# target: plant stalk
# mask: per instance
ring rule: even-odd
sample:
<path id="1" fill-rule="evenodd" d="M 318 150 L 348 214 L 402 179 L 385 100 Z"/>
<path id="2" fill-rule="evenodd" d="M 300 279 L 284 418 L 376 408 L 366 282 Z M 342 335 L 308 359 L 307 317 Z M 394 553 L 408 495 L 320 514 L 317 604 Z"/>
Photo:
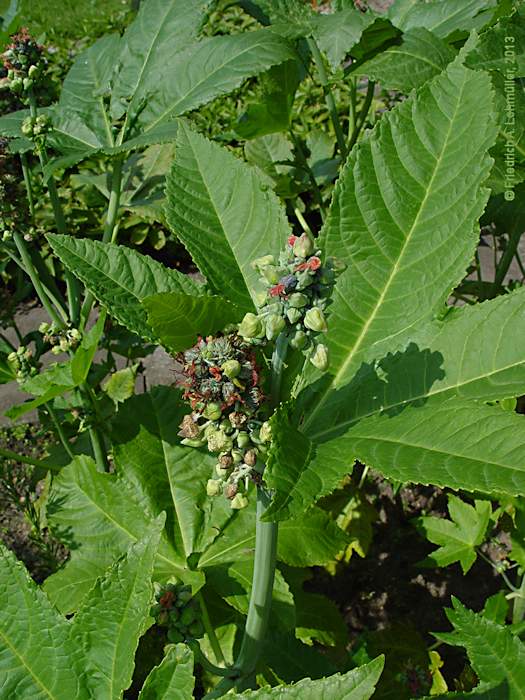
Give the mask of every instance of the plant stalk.
<path id="1" fill-rule="evenodd" d="M 515 624 L 519 623 L 523 621 L 525 617 L 525 571 L 522 575 L 522 579 L 521 584 L 517 592 L 518 594 L 514 600 L 513 604 L 512 613 L 512 623 Z"/>
<path id="2" fill-rule="evenodd" d="M 226 664 L 222 650 L 209 616 L 208 610 L 203 596 L 201 592 L 198 592 L 197 597 L 201 610 L 203 623 L 217 663 L 225 666 Z"/>
<path id="3" fill-rule="evenodd" d="M 316 42 L 312 37 L 308 37 L 307 42 L 317 69 L 325 97 L 325 100 L 334 129 L 338 146 L 342 159 L 345 160 L 347 155 L 347 150 L 345 138 L 339 118 L 335 101 L 333 94 L 330 88 L 328 78 L 325 67 L 324 62 Z"/>
<path id="4" fill-rule="evenodd" d="M 507 246 L 500 260 L 496 270 L 494 281 L 493 295 L 496 296 L 500 290 L 511 263 L 515 255 L 521 238 L 522 232 L 521 227 L 517 227 L 510 235 Z"/>
<path id="5" fill-rule="evenodd" d="M 8 449 L 0 448 L 0 457 L 11 460 L 41 468 L 51 471 L 58 471 L 60 467 L 56 467 L 40 460 L 36 459 L 23 455 L 21 455 Z"/>
<path id="6" fill-rule="evenodd" d="M 364 125 L 373 99 L 375 87 L 375 81 L 368 81 L 367 91 L 363 105 L 360 111 L 359 116 L 352 131 L 348 147 L 348 151 L 350 152 L 355 144 Z"/>

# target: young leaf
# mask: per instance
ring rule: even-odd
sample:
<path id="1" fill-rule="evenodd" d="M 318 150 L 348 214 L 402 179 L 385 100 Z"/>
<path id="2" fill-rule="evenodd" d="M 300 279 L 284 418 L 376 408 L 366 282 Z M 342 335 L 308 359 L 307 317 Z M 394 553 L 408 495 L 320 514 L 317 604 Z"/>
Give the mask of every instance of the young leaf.
<path id="1" fill-rule="evenodd" d="M 455 53 L 447 44 L 425 28 L 417 27 L 404 33 L 401 45 L 392 46 L 358 67 L 357 74 L 366 76 L 381 83 L 384 88 L 395 89 L 408 93 L 414 88 L 418 88 L 425 83 L 443 71 L 449 63 L 454 59 Z"/>
<path id="2" fill-rule="evenodd" d="M 69 636 L 69 624 L 55 609 L 42 591 L 30 578 L 23 566 L 7 548 L 0 544 L 0 605 L 2 612 L 0 619 L 0 687 L 5 698 L 16 698 L 20 700 L 87 700 L 91 696 L 81 682 L 82 662 L 78 648 Z"/>
<path id="3" fill-rule="evenodd" d="M 336 69 L 350 51 L 360 40 L 364 30 L 374 22 L 377 17 L 370 11 L 363 13 L 354 7 L 330 14 L 317 14 L 311 19 L 312 33 L 320 48 L 326 55 L 332 67 Z"/>
<path id="4" fill-rule="evenodd" d="M 373 694 L 384 665 L 384 657 L 379 657 L 373 661 L 343 674 L 338 674 L 317 680 L 304 679 L 295 684 L 285 688 L 278 686 L 274 688 L 262 688 L 258 690 L 244 693 L 239 697 L 249 700 L 276 700 L 280 698 L 287 700 L 319 700 L 319 698 L 330 698 L 340 700 L 369 700 Z"/>
<path id="5" fill-rule="evenodd" d="M 82 648 L 82 660 L 88 686 L 94 697 L 103 697 L 109 700 L 118 700 L 131 683 L 135 656 L 139 639 L 152 622 L 148 615 L 153 595 L 151 580 L 156 553 L 164 523 L 164 516 L 161 516 L 148 527 L 142 539 L 132 546 L 123 558 L 116 562 L 103 577 L 97 581 L 84 600 L 70 627 L 70 638 Z"/>
<path id="6" fill-rule="evenodd" d="M 125 401 L 133 395 L 135 390 L 136 376 L 138 365 L 133 365 L 114 372 L 109 376 L 102 386 L 103 391 L 117 404 Z"/>
<path id="7" fill-rule="evenodd" d="M 192 700 L 195 681 L 193 673 L 194 660 L 192 652 L 186 644 L 178 644 L 166 647 L 166 653 L 161 663 L 152 669 L 145 681 L 137 700 Z"/>
<path id="8" fill-rule="evenodd" d="M 508 690 L 506 697 L 510 700 L 523 700 L 525 684 L 525 644 L 507 628 L 496 623 L 464 607 L 457 599 L 452 597 L 453 609 L 446 610 L 447 616 L 454 627 L 454 632 L 443 636 L 446 643 L 465 647 L 470 661 L 481 682 L 489 684 L 507 682 Z"/>
<path id="9" fill-rule="evenodd" d="M 432 552 L 424 561 L 424 565 L 445 567 L 457 561 L 461 564 L 464 575 L 468 572 L 478 556 L 475 548 L 484 541 L 491 514 L 491 505 L 489 501 L 475 501 L 474 507 L 466 503 L 456 496 L 450 494 L 448 500 L 448 507 L 451 520 L 435 517 L 422 517 L 418 519 L 418 523 L 427 539 L 434 544 L 441 545 L 438 549 Z"/>
<path id="10" fill-rule="evenodd" d="M 202 293 L 203 288 L 188 277 L 175 270 L 171 270 L 147 256 L 125 247 L 114 244 L 106 244 L 96 241 L 49 233 L 48 238 L 55 253 L 62 261 L 85 285 L 117 321 L 142 337 L 151 340 L 156 339 L 147 324 L 147 313 L 141 302 L 145 297 L 161 292 L 173 291 L 191 295 Z"/>
<path id="11" fill-rule="evenodd" d="M 387 16 L 394 25 L 405 32 L 415 27 L 424 27 L 440 38 L 445 38 L 457 31 L 469 31 L 482 28 L 493 17 L 496 0 L 430 0 L 423 5 L 416 0 L 396 0 L 388 11 Z"/>
<path id="12" fill-rule="evenodd" d="M 52 600 L 62 612 L 68 613 L 77 609 L 83 598 L 93 585 L 97 578 L 139 539 L 154 517 L 147 507 L 144 496 L 136 482 L 127 481 L 114 475 L 97 472 L 93 461 L 85 456 L 76 458 L 70 465 L 62 469 L 58 478 L 54 482 L 48 507 L 48 517 L 51 527 L 60 528 L 68 533 L 76 545 L 65 567 L 49 577 L 43 586 Z M 203 584 L 202 573 L 188 571 L 184 554 L 176 551 L 163 534 L 155 561 L 155 574 L 166 577 L 175 575 L 197 588 Z"/>
<path id="13" fill-rule="evenodd" d="M 254 298 L 258 283 L 258 274 L 251 264 L 254 259 L 263 255 L 272 254 L 277 258 L 282 242 L 291 233 L 283 208 L 273 192 L 262 186 L 255 170 L 239 160 L 227 151 L 190 129 L 186 123 L 180 121 L 176 145 L 176 155 L 172 170 L 167 179 L 167 219 L 176 236 L 183 242 L 214 291 L 226 297 L 244 311 L 253 309 Z"/>
<path id="14" fill-rule="evenodd" d="M 193 296 L 173 292 L 158 294 L 146 297 L 142 302 L 148 311 L 148 323 L 165 348 L 173 352 L 181 351 L 192 346 L 197 342 L 198 336 L 214 335 L 221 331 L 227 326 L 242 320 L 242 312 L 233 304 L 226 299 L 216 296 Z"/>

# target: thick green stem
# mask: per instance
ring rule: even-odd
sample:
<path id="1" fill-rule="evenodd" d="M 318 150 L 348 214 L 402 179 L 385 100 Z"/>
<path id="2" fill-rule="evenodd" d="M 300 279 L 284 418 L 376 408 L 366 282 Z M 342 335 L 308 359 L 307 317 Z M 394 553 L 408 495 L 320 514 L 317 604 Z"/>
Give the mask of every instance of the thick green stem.
<path id="1" fill-rule="evenodd" d="M 58 471 L 60 468 L 49 464 L 40 460 L 36 459 L 23 455 L 17 453 L 0 447 L 0 457 L 11 460 L 41 468 L 52 471 Z"/>
<path id="2" fill-rule="evenodd" d="M 40 280 L 40 278 L 34 266 L 30 255 L 24 240 L 20 234 L 16 230 L 13 234 L 13 239 L 20 255 L 24 269 L 30 278 L 34 288 L 42 304 L 48 313 L 53 322 L 60 328 L 65 328 L 64 322 L 55 308 L 51 303 L 45 290 Z"/>
<path id="3" fill-rule="evenodd" d="M 348 151 L 351 151 L 357 140 L 366 120 L 373 99 L 375 87 L 375 82 L 369 80 L 367 88 L 367 93 L 361 110 L 358 118 L 352 131 L 351 137 L 349 142 Z"/>
<path id="4" fill-rule="evenodd" d="M 308 37 L 307 42 L 318 72 L 321 84 L 323 88 L 326 103 L 334 129 L 339 149 L 343 160 L 345 160 L 347 155 L 347 150 L 345 138 L 338 114 L 334 97 L 329 85 L 328 77 L 326 72 L 324 62 L 318 47 L 315 41 L 312 37 Z"/>
<path id="5" fill-rule="evenodd" d="M 24 180 L 29 207 L 31 217 L 34 221 L 34 201 L 28 166 L 27 157 L 25 153 L 22 153 L 20 156 Z"/>
<path id="6" fill-rule="evenodd" d="M 64 433 L 61 425 L 52 406 L 48 403 L 44 404 L 44 405 L 49 414 L 54 425 L 58 436 L 66 452 L 71 459 L 74 459 L 75 456 Z"/>
<path id="7" fill-rule="evenodd" d="M 104 228 L 102 242 L 107 243 L 116 241 L 118 213 L 120 202 L 122 183 L 122 169 L 124 160 L 124 156 L 119 156 L 114 161 L 111 179 L 111 186 L 110 195 Z M 84 328 L 88 320 L 94 302 L 94 298 L 90 291 L 85 297 L 81 312 L 81 328 Z"/>

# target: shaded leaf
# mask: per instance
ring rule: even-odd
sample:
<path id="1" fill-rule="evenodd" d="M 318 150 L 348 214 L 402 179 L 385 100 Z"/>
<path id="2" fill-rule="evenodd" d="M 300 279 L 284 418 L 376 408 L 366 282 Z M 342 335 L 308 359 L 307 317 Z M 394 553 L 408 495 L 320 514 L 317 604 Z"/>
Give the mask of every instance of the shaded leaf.
<path id="1" fill-rule="evenodd" d="M 430 0 L 422 4 L 417 0 L 395 0 L 386 15 L 394 25 L 405 32 L 413 27 L 423 27 L 429 30 L 438 37 L 444 38 L 458 31 L 469 31 L 483 27 L 492 17 L 498 0 Z"/>
<path id="2" fill-rule="evenodd" d="M 161 663 L 152 669 L 145 681 L 139 695 L 139 700 L 192 700 L 195 681 L 193 674 L 193 652 L 184 644 L 168 645 L 164 658 Z"/>

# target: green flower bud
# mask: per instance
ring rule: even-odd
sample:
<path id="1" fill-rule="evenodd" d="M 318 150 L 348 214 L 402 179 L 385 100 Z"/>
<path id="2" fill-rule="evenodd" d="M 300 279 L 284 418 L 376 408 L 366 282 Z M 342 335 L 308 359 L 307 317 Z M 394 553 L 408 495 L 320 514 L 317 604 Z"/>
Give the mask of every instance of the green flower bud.
<path id="1" fill-rule="evenodd" d="M 273 285 L 278 283 L 281 276 L 281 272 L 278 267 L 273 266 L 269 266 L 262 270 L 262 274 L 264 278 L 268 283 Z"/>
<path id="2" fill-rule="evenodd" d="M 38 329 L 40 333 L 45 334 L 49 332 L 51 327 L 49 326 L 51 325 L 45 322 L 43 322 L 39 325 Z"/>
<path id="3" fill-rule="evenodd" d="M 52 355 L 53 354 L 57 355 L 60 354 L 62 352 L 59 346 L 56 345 L 51 348 Z"/>
<path id="4" fill-rule="evenodd" d="M 199 620 L 198 620 L 191 624 L 188 630 L 189 633 L 192 638 L 197 639 L 204 635 L 204 628 L 203 623 Z"/>
<path id="5" fill-rule="evenodd" d="M 292 348 L 300 350 L 304 348 L 308 342 L 308 337 L 304 331 L 299 330 L 295 334 L 290 341 L 290 345 Z"/>
<path id="6" fill-rule="evenodd" d="M 337 275 L 345 271 L 347 267 L 345 262 L 335 257 L 329 257 L 326 262 L 326 265 Z"/>
<path id="7" fill-rule="evenodd" d="M 32 135 L 33 131 L 33 120 L 31 117 L 27 117 L 22 123 L 21 128 L 22 133 L 27 136 L 28 136 Z"/>
<path id="8" fill-rule="evenodd" d="M 240 464 L 243 460 L 243 453 L 240 449 L 235 449 L 231 451 L 232 460 L 234 465 Z"/>
<path id="9" fill-rule="evenodd" d="M 329 364 L 329 359 L 328 348 L 323 344 L 318 344 L 313 354 L 309 358 L 311 363 L 318 369 L 322 371 L 327 371 Z"/>
<path id="10" fill-rule="evenodd" d="M 249 311 L 245 315 L 239 327 L 238 332 L 240 336 L 248 339 L 262 337 L 264 334 L 264 328 L 262 320 L 257 316 Z"/>
<path id="11" fill-rule="evenodd" d="M 254 260 L 251 264 L 252 268 L 261 272 L 266 268 L 274 263 L 274 257 L 271 255 L 266 255 Z"/>
<path id="12" fill-rule="evenodd" d="M 222 430 L 218 430 L 207 436 L 208 451 L 213 452 L 222 452 L 231 450 L 233 445 L 232 439 Z"/>
<path id="13" fill-rule="evenodd" d="M 204 445 L 206 441 L 204 439 L 194 438 L 185 438 L 181 440 L 181 444 L 186 446 L 198 448 Z M 55 348 L 52 348 L 52 353 L 54 349 Z"/>
<path id="14" fill-rule="evenodd" d="M 202 415 L 207 419 L 213 421 L 221 419 L 222 411 L 220 405 L 217 403 L 212 402 L 207 404 L 204 410 Z"/>
<path id="15" fill-rule="evenodd" d="M 304 294 L 297 292 L 290 295 L 288 301 L 289 305 L 294 308 L 301 308 L 307 305 L 308 301 L 308 297 Z"/>
<path id="16" fill-rule="evenodd" d="M 180 619 L 180 623 L 185 626 L 189 626 L 195 621 L 196 617 L 195 610 L 189 606 L 184 608 L 181 614 Z"/>
<path id="17" fill-rule="evenodd" d="M 255 292 L 254 299 L 257 307 L 261 307 L 265 305 L 267 298 L 267 292 L 265 291 L 258 291 L 260 292 Z"/>
<path id="18" fill-rule="evenodd" d="M 214 479 L 209 479 L 207 482 L 206 491 L 208 497 L 212 497 L 216 496 L 221 493 L 222 489 L 222 482 Z"/>
<path id="19" fill-rule="evenodd" d="M 236 440 L 238 447 L 242 449 L 248 447 L 251 443 L 251 441 L 249 435 L 245 432 L 240 432 Z"/>
<path id="20" fill-rule="evenodd" d="M 304 233 L 298 238 L 297 238 L 293 246 L 293 252 L 296 257 L 305 258 L 309 257 L 313 253 L 315 248 L 313 240 L 308 234 Z"/>
<path id="21" fill-rule="evenodd" d="M 14 352 L 9 353 L 8 358 L 7 356 L 8 361 L 12 363 L 17 361 L 18 359 L 17 353 L 13 351 Z"/>
<path id="22" fill-rule="evenodd" d="M 291 324 L 295 324 L 296 323 L 301 319 L 303 314 L 302 313 L 299 309 L 295 308 L 290 308 L 286 313 L 286 315 Z"/>
<path id="23" fill-rule="evenodd" d="M 312 285 L 314 281 L 314 277 L 307 271 L 301 271 L 296 274 L 297 280 L 298 280 L 296 288 L 299 291 L 305 289 L 311 285 Z"/>
<path id="24" fill-rule="evenodd" d="M 175 607 L 170 610 L 169 615 L 169 619 L 170 623 L 174 624 L 178 622 L 180 615 L 180 610 Z"/>
<path id="25" fill-rule="evenodd" d="M 35 65 L 31 65 L 28 71 L 28 76 L 32 78 L 36 76 L 38 72 L 39 68 Z"/>
<path id="26" fill-rule="evenodd" d="M 271 428 L 269 421 L 265 421 L 262 425 L 259 432 L 259 439 L 263 442 L 270 442 L 272 437 Z"/>
<path id="27" fill-rule="evenodd" d="M 225 362 L 221 367 L 222 371 L 228 378 L 233 379 L 238 376 L 241 371 L 241 364 L 236 360 L 232 359 Z"/>
<path id="28" fill-rule="evenodd" d="M 236 510 L 240 510 L 248 506 L 249 502 L 247 498 L 244 494 L 237 493 L 233 499 L 232 499 L 230 504 L 232 509 Z"/>
<path id="29" fill-rule="evenodd" d="M 23 79 L 23 86 L 24 90 L 28 90 L 32 87 L 33 83 L 32 79 L 31 79 L 27 77 Z"/>
<path id="30" fill-rule="evenodd" d="M 177 630 L 173 629 L 169 629 L 167 636 L 169 641 L 175 644 L 180 643 L 184 641 L 184 636 Z"/>
<path id="31" fill-rule="evenodd" d="M 229 472 L 230 474 L 230 469 L 223 466 L 219 463 L 215 465 L 215 471 L 218 477 L 223 480 L 228 478 Z M 211 494 L 214 495 L 216 494 Z"/>
<path id="32" fill-rule="evenodd" d="M 76 328 L 72 328 L 70 332 L 70 337 L 75 340 L 77 340 L 77 341 L 81 339 L 81 335 L 80 331 Z"/>
<path id="33" fill-rule="evenodd" d="M 317 306 L 308 310 L 305 315 L 304 319 L 304 323 L 305 327 L 317 332 L 327 332 L 327 325 L 322 311 Z"/>
<path id="34" fill-rule="evenodd" d="M 282 317 L 275 314 L 270 314 L 266 319 L 266 336 L 268 340 L 274 340 L 284 329 L 286 324 L 285 321 Z"/>
<path id="35" fill-rule="evenodd" d="M 193 598 L 192 594 L 191 587 L 185 587 L 178 592 L 177 601 L 177 605 L 182 606 L 189 602 Z"/>
<path id="36" fill-rule="evenodd" d="M 66 352 L 69 348 L 69 343 L 67 339 L 66 338 L 62 338 L 59 343 L 59 347 L 62 352 Z"/>

